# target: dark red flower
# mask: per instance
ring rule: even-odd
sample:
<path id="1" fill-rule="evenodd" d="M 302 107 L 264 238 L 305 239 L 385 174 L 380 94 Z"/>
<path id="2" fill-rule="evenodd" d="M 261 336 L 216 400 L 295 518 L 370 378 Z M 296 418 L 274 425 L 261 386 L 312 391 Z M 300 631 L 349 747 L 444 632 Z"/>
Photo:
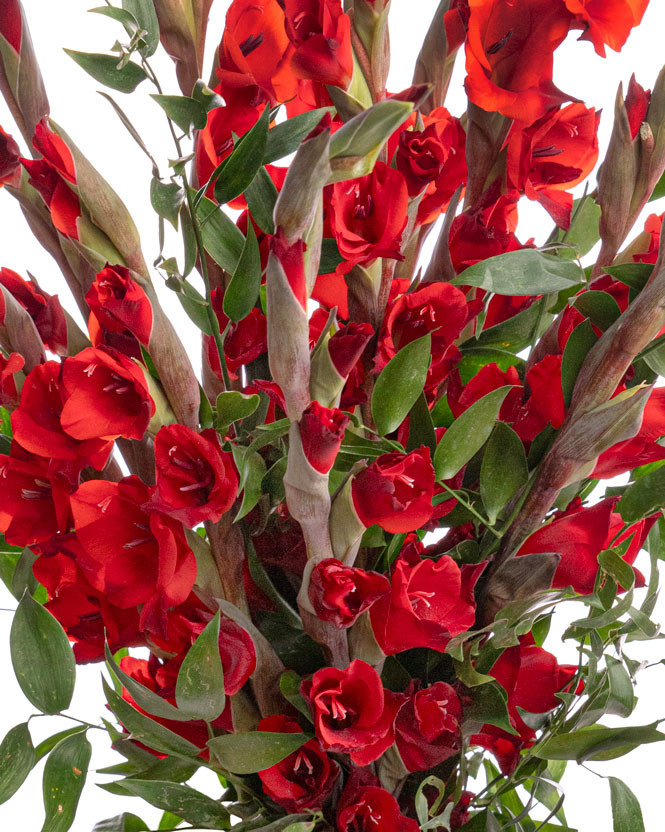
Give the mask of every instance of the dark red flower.
<path id="1" fill-rule="evenodd" d="M 335 558 L 328 558 L 317 564 L 312 571 L 308 591 L 308 597 L 318 617 L 322 620 L 332 622 L 337 628 L 349 628 L 376 600 L 390 591 L 390 584 L 386 576 L 376 572 L 345 566 Z"/>
<path id="2" fill-rule="evenodd" d="M 460 375 L 456 370 L 451 373 L 448 386 L 448 403 L 453 414 L 456 418 L 478 400 L 493 391 L 506 386 L 514 386 L 513 390 L 509 391 L 499 411 L 499 418 L 504 421 L 512 421 L 516 414 L 522 394 L 521 383 L 516 369 L 512 365 L 505 371 L 501 370 L 496 363 L 485 364 L 462 388 Z"/>
<path id="3" fill-rule="evenodd" d="M 650 91 L 645 91 L 643 87 L 637 82 L 634 73 L 630 79 L 625 99 L 625 106 L 630 128 L 631 136 L 633 140 L 636 138 L 642 124 L 646 119 L 650 103 L 651 95 Z"/>
<path id="4" fill-rule="evenodd" d="M 401 173 L 382 162 L 377 162 L 371 174 L 346 182 L 337 183 L 333 186 L 332 203 L 332 219 L 339 250 L 344 260 L 338 267 L 338 271 L 349 272 L 356 264 L 367 264 L 379 257 L 403 259 L 400 250 L 401 235 L 407 220 L 408 194 L 406 183 Z"/>
<path id="5" fill-rule="evenodd" d="M 128 329 L 145 347 L 149 343 L 153 322 L 153 316 L 151 304 L 144 290 L 132 278 L 128 269 L 122 266 L 112 266 L 108 264 L 96 277 L 85 297 L 89 307 L 101 325 L 111 332 L 122 332 Z"/>
<path id="6" fill-rule="evenodd" d="M 352 485 L 352 497 L 355 510 L 362 523 L 368 527 L 376 523 L 387 532 L 396 533 L 412 531 L 427 523 L 432 514 L 432 499 L 434 488 L 434 473 L 428 448 L 423 447 L 408 454 L 393 452 L 380 456 L 354 478 Z"/>
<path id="7" fill-rule="evenodd" d="M 407 557 L 402 555 L 396 560 L 391 577 L 391 593 L 378 599 L 370 608 L 370 617 L 375 636 L 384 653 L 390 655 L 416 647 L 424 647 L 443 652 L 451 638 L 471 628 L 475 618 L 474 586 L 485 565 L 459 567 L 451 557 L 443 556 L 436 561 L 416 555 Z"/>
<path id="8" fill-rule="evenodd" d="M 292 244 L 288 243 L 280 227 L 271 239 L 269 248 L 281 265 L 294 295 L 304 310 L 307 304 L 307 292 L 304 255 L 307 247 L 301 239 Z"/>
<path id="9" fill-rule="evenodd" d="M 61 423 L 66 433 L 77 439 L 114 439 L 120 436 L 130 439 L 142 439 L 155 410 L 155 405 L 150 395 L 145 373 L 138 364 L 120 353 L 114 353 L 102 348 L 87 348 L 73 357 L 66 359 L 63 364 L 62 381 L 68 397 L 62 410 Z"/>
<path id="10" fill-rule="evenodd" d="M 640 24 L 650 0 L 565 0 L 566 8 L 576 16 L 573 28 L 584 29 L 580 39 L 592 41 L 598 55 L 605 56 L 605 44 L 615 51 L 620 51 L 633 28 Z"/>
<path id="11" fill-rule="evenodd" d="M 267 351 L 267 324 L 265 315 L 257 308 L 253 308 L 249 315 L 239 322 L 231 324 L 224 342 L 224 350 L 227 366 L 231 375 L 235 377 L 236 371 L 242 366 L 250 363 Z M 218 378 L 222 378 L 221 368 L 216 345 L 211 336 L 204 336 L 204 342 L 207 359 L 211 368 Z M 220 330 L 224 331 L 229 321 L 228 317 L 223 313 L 223 299 L 224 293 L 222 289 L 215 289 L 212 294 L 213 307 L 217 316 L 220 326 Z"/>
<path id="12" fill-rule="evenodd" d="M 298 77 L 323 84 L 347 88 L 353 74 L 353 56 L 351 44 L 350 19 L 343 11 L 339 0 L 285 0 L 286 31 L 295 49 L 291 58 L 291 66 Z"/>
<path id="13" fill-rule="evenodd" d="M 22 21 L 21 6 L 19 0 L 6 0 L 3 4 L 0 10 L 0 34 L 7 42 L 17 54 L 20 53 L 22 38 Z"/>
<path id="14" fill-rule="evenodd" d="M 410 693 L 410 697 L 400 710 L 396 723 L 396 745 L 405 767 L 410 771 L 422 771 L 433 767 L 458 753 L 461 746 L 461 732 L 462 706 L 454 689 L 448 684 L 439 681 L 427 688 Z"/>
<path id="15" fill-rule="evenodd" d="M 13 352 L 7 357 L 0 355 L 0 406 L 10 410 L 14 409 L 18 405 L 19 397 L 15 375 L 23 369 L 25 362 L 24 358 L 19 353 Z"/>
<path id="16" fill-rule="evenodd" d="M 328 408 L 321 405 L 316 401 L 312 401 L 303 413 L 299 424 L 300 436 L 304 453 L 308 461 L 317 472 L 327 474 L 333 466 L 343 438 L 345 429 L 350 420 L 348 416 L 336 408 Z"/>
<path id="17" fill-rule="evenodd" d="M 318 740 L 312 739 L 274 766 L 258 772 L 265 793 L 288 812 L 292 814 L 308 811 L 317 811 L 321 809 L 340 774 L 340 767 L 322 750 Z M 302 730 L 296 721 L 282 715 L 275 715 L 262 719 L 257 726 L 257 731 L 283 733 L 300 733 Z"/>
<path id="18" fill-rule="evenodd" d="M 0 268 L 0 283 L 19 303 L 30 315 L 45 346 L 54 354 L 67 355 L 67 324 L 64 313 L 57 295 L 51 295 L 43 291 L 33 279 L 27 281 L 15 272 L 7 268 Z"/>
<path id="19" fill-rule="evenodd" d="M 356 364 L 373 335 L 374 331 L 370 324 L 351 322 L 334 333 L 327 345 L 331 360 L 340 376 L 346 378 Z"/>
<path id="20" fill-rule="evenodd" d="M 156 491 L 152 502 L 159 510 L 191 527 L 207 520 L 217 522 L 231 507 L 238 492 L 238 478 L 231 454 L 222 451 L 218 434 L 213 428 L 197 433 L 190 428 L 179 424 L 163 426 L 156 435 L 155 444 Z"/>
<path id="21" fill-rule="evenodd" d="M 364 766 L 377 759 L 394 741 L 394 724 L 397 713 L 404 701 L 404 696 L 384 689 L 378 674 L 368 663 L 354 659 L 346 670 L 329 667 L 317 671 L 310 680 L 302 682 L 301 691 L 311 709 L 317 738 L 325 750 L 348 753 L 356 765 Z"/>
<path id="22" fill-rule="evenodd" d="M 5 184 L 15 187 L 19 186 L 21 173 L 20 154 L 20 150 L 15 140 L 0 127 L 0 185 Z"/>
<path id="23" fill-rule="evenodd" d="M 417 832 L 420 828 L 416 821 L 401 814 L 399 805 L 393 795 L 384 789 L 377 786 L 367 786 L 357 790 L 353 796 L 340 804 L 337 816 L 337 826 L 338 832 Z"/>

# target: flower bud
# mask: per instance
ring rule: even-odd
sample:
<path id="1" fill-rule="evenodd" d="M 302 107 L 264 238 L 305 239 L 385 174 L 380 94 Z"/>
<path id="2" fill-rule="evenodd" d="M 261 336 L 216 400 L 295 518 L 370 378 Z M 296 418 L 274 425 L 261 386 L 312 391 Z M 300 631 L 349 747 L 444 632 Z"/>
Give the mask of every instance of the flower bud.
<path id="1" fill-rule="evenodd" d="M 145 292 L 132 278 L 128 268 L 108 265 L 98 273 L 94 282 L 86 294 L 86 300 L 92 312 L 99 322 L 108 330 L 114 332 L 130 331 L 145 347 L 149 344 L 153 323 L 152 307 Z"/>
<path id="2" fill-rule="evenodd" d="M 13 352 L 6 358 L 0 354 L 0 405 L 8 410 L 12 410 L 18 406 L 19 399 L 19 395 L 25 376 L 22 371 L 25 363 L 23 356 L 16 352 Z"/>
<path id="3" fill-rule="evenodd" d="M 28 372 L 46 360 L 43 342 L 29 313 L 16 299 L 4 285 L 0 284 L 0 343 L 8 353 L 17 352 L 24 357 L 26 370 Z"/>
<path id="4" fill-rule="evenodd" d="M 358 516 L 352 496 L 352 481 L 350 477 L 336 495 L 331 507 L 329 528 L 333 554 L 348 567 L 353 566 L 360 544 L 361 539 L 367 527 Z"/>
<path id="5" fill-rule="evenodd" d="M 312 356 L 310 382 L 310 391 L 312 399 L 330 407 L 338 406 L 341 393 L 348 376 L 356 364 L 373 335 L 373 329 L 370 324 L 351 322 L 329 337 L 325 337 Z"/>
<path id="6" fill-rule="evenodd" d="M 160 40 L 166 52 L 174 60 L 179 86 L 184 96 L 191 96 L 195 84 L 202 74 L 204 49 L 209 10 L 213 0 L 158 0 L 153 0 L 155 10 L 159 24 Z"/>
<path id="7" fill-rule="evenodd" d="M 343 439 L 344 431 L 350 420 L 348 416 L 335 408 L 324 407 L 314 400 L 303 413 L 299 424 L 301 440 L 304 454 L 312 467 L 321 474 L 328 474 L 333 465 Z"/>
<path id="8" fill-rule="evenodd" d="M 390 584 L 387 578 L 379 573 L 345 566 L 335 558 L 329 558 L 316 564 L 311 573 L 308 591 L 309 600 L 318 617 L 322 620 L 332 622 L 337 628 L 348 628 L 380 597 L 390 591 Z"/>
<path id="9" fill-rule="evenodd" d="M 436 10 L 417 59 L 413 79 L 413 84 L 432 84 L 431 93 L 421 107 L 421 111 L 427 114 L 444 103 L 453 69 L 456 53 L 464 37 L 453 42 L 448 36 L 448 28 L 444 22 L 452 0 L 441 0 Z M 452 12 L 453 16 L 458 13 Z"/>

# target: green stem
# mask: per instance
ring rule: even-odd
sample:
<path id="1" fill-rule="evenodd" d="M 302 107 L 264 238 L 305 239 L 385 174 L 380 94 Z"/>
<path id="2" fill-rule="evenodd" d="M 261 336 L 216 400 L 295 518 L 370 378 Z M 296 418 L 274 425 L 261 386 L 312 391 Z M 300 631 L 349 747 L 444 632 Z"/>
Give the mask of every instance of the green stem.
<path id="1" fill-rule="evenodd" d="M 485 526 L 493 534 L 498 538 L 501 538 L 501 533 L 494 529 L 487 518 L 485 518 L 467 501 L 457 492 L 452 489 L 442 482 L 440 482 L 441 487 L 453 496 L 456 500 Z"/>

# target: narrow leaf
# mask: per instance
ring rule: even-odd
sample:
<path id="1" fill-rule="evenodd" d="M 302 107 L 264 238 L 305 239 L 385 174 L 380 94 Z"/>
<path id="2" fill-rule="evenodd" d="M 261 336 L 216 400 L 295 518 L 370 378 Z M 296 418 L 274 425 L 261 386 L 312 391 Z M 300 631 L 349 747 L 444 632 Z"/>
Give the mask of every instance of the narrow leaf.
<path id="1" fill-rule="evenodd" d="M 573 261 L 544 254 L 534 249 L 521 249 L 485 259 L 465 270 L 452 281 L 453 285 L 462 286 L 473 286 L 502 295 L 512 295 L 529 296 L 553 293 L 569 289 L 582 283 L 584 275 L 579 265 Z"/>
<path id="2" fill-rule="evenodd" d="M 46 818 L 41 832 L 66 832 L 74 821 L 77 807 L 87 774 L 92 748 L 84 733 L 80 732 L 72 735 L 59 742 L 50 754 L 45 765 L 43 779 L 43 795 Z"/>
<path id="3" fill-rule="evenodd" d="M 177 231 L 180 210 L 185 198 L 185 194 L 183 188 L 179 185 L 175 183 L 163 183 L 155 177 L 152 178 L 150 189 L 150 198 L 152 207 L 159 216 L 168 220 Z"/>
<path id="4" fill-rule="evenodd" d="M 206 126 L 207 116 L 205 109 L 199 101 L 187 96 L 151 94 L 152 98 L 162 107 L 169 119 L 175 123 L 183 132 L 188 134 L 192 128 L 201 129 Z"/>
<path id="5" fill-rule="evenodd" d="M 94 826 L 92 832 L 147 832 L 149 827 L 137 816 L 131 813 L 122 813 L 122 814 L 99 822 Z"/>
<path id="6" fill-rule="evenodd" d="M 230 820 L 229 813 L 221 803 L 186 785 L 165 781 L 136 779 L 132 778 L 119 782 L 123 789 L 145 800 L 152 805 L 172 813 L 182 819 L 195 826 L 214 829 L 230 829 Z"/>
<path id="7" fill-rule="evenodd" d="M 620 779 L 610 776 L 608 780 L 610 785 L 613 826 L 614 832 L 644 832 L 645 828 L 641 807 L 635 795 Z"/>
<path id="8" fill-rule="evenodd" d="M 147 78 L 145 71 L 137 64 L 128 61 L 122 68 L 118 68 L 119 57 L 102 54 L 86 53 L 65 49 L 64 51 L 82 68 L 97 81 L 120 92 L 129 93 L 133 92 L 139 84 Z"/>
<path id="9" fill-rule="evenodd" d="M 526 455 L 522 442 L 514 431 L 505 423 L 497 422 L 494 426 L 483 457 L 480 478 L 480 491 L 483 504 L 491 523 L 495 522 L 500 511 L 508 501 L 528 480 L 528 469 Z"/>
<path id="10" fill-rule="evenodd" d="M 277 124 L 268 131 L 266 147 L 263 159 L 263 164 L 269 164 L 290 154 L 297 150 L 301 142 L 319 123 L 326 113 L 334 113 L 333 107 L 325 107 L 300 114 Z"/>
<path id="11" fill-rule="evenodd" d="M 231 321 L 236 322 L 243 320 L 251 311 L 254 307 L 258 298 L 261 282 L 261 258 L 258 241 L 251 222 L 249 222 L 244 247 L 231 281 L 224 294 L 223 303 L 223 311 Z"/>
<path id="12" fill-rule="evenodd" d="M 266 149 L 270 110 L 266 105 L 261 116 L 255 125 L 239 140 L 230 156 L 226 160 L 215 185 L 214 192 L 216 200 L 221 204 L 225 204 L 239 196 L 250 184 L 261 166 Z"/>
<path id="13" fill-rule="evenodd" d="M 231 219 L 212 201 L 204 197 L 200 201 L 196 210 L 197 218 L 200 224 L 204 247 L 216 263 L 229 273 L 233 273 L 242 254 L 245 239 L 242 233 Z"/>
<path id="14" fill-rule="evenodd" d="M 261 167 L 250 184 L 244 192 L 250 214 L 261 230 L 269 234 L 273 234 L 275 229 L 273 215 L 278 196 L 278 191 L 265 167 Z"/>
<path id="15" fill-rule="evenodd" d="M 143 36 L 144 46 L 139 49 L 142 56 L 146 58 L 154 54 L 159 46 L 160 38 L 160 32 L 158 20 L 153 0 L 122 0 L 122 7 L 131 13 L 138 22 L 141 29 L 147 33 Z"/>
<path id="16" fill-rule="evenodd" d="M 210 739 L 207 744 L 223 768 L 236 774 L 249 774 L 264 770 L 278 763 L 295 751 L 311 738 L 309 734 L 297 733 L 248 732 L 228 734 Z"/>
<path id="17" fill-rule="evenodd" d="M 8 800 L 20 787 L 36 762 L 36 756 L 27 723 L 22 723 L 11 729 L 0 744 L 0 805 Z"/>
<path id="18" fill-rule="evenodd" d="M 218 610 L 214 617 L 206 626 L 186 654 L 177 677 L 175 694 L 178 707 L 183 714 L 189 714 L 190 719 L 201 719 L 211 722 L 221 715 L 225 705 L 224 679 L 219 647 L 220 614 Z"/>
<path id="19" fill-rule="evenodd" d="M 384 435 L 397 429 L 409 412 L 422 392 L 426 379 L 430 361 L 431 338 L 430 333 L 406 345 L 388 362 L 377 379 L 372 394 L 371 409 L 378 431 Z"/>

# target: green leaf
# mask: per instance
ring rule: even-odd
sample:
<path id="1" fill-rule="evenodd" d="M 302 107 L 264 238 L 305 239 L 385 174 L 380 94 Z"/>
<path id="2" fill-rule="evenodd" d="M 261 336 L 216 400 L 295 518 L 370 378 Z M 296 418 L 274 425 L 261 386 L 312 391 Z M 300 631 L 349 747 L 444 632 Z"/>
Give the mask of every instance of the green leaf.
<path id="1" fill-rule="evenodd" d="M 189 719 L 202 719 L 210 723 L 220 716 L 225 706 L 224 678 L 219 646 L 220 614 L 218 610 L 213 619 L 209 622 L 185 655 L 177 677 L 175 694 L 178 707 L 183 714 L 189 714 Z"/>
<path id="2" fill-rule="evenodd" d="M 43 777 L 43 795 L 46 817 L 41 832 L 66 832 L 74 821 L 78 803 L 86 779 L 92 748 L 84 732 L 79 732 L 60 741 L 51 752 L 46 762 Z"/>
<path id="3" fill-rule="evenodd" d="M 185 196 L 183 188 L 179 185 L 175 183 L 163 183 L 154 176 L 151 181 L 150 192 L 150 196 L 151 204 L 156 213 L 161 217 L 168 220 L 177 231 L 178 228 L 178 219 Z"/>
<path id="4" fill-rule="evenodd" d="M 640 478 L 627 488 L 617 506 L 617 510 L 626 523 L 632 523 L 660 509 L 665 503 L 665 465 Z"/>
<path id="5" fill-rule="evenodd" d="M 196 209 L 197 218 L 200 224 L 204 248 L 217 264 L 226 271 L 233 274 L 243 251 L 245 241 L 245 237 L 232 220 L 212 201 L 204 197 L 200 201 Z"/>
<path id="6" fill-rule="evenodd" d="M 253 732 L 228 734 L 210 739 L 207 744 L 223 768 L 236 774 L 250 774 L 262 771 L 280 762 L 312 738 L 310 734 L 298 733 L 277 733 L 257 731 Z"/>
<path id="7" fill-rule="evenodd" d="M 460 348 L 464 356 L 467 348 L 488 347 L 497 348 L 514 353 L 520 352 L 542 334 L 552 320 L 552 316 L 548 311 L 541 316 L 540 309 L 542 301 L 535 303 L 516 315 L 494 326 L 484 330 L 475 338 L 469 339 Z"/>
<path id="8" fill-rule="evenodd" d="M 280 676 L 280 691 L 284 697 L 294 707 L 309 720 L 311 719 L 309 707 L 300 693 L 300 687 L 302 680 L 299 674 L 292 670 L 287 670 Z"/>
<path id="9" fill-rule="evenodd" d="M 37 558 L 35 554 L 26 546 L 21 552 L 15 566 L 11 581 L 11 592 L 19 602 L 26 590 L 34 597 L 40 585 L 35 578 L 33 572 L 33 565 Z M 47 595 L 43 587 L 40 595 Z M 42 598 L 36 598 L 41 602 Z M 48 599 L 45 597 L 44 602 Z"/>
<path id="10" fill-rule="evenodd" d="M 177 754 L 185 756 L 196 757 L 200 753 L 200 749 L 192 743 L 141 713 L 112 690 L 104 680 L 103 687 L 110 708 L 127 731 L 131 734 L 133 739 L 157 751 L 168 754 Z"/>
<path id="11" fill-rule="evenodd" d="M 118 69 L 119 57 L 92 53 L 86 53 L 65 49 L 64 51 L 82 68 L 97 81 L 120 92 L 127 93 L 133 92 L 140 83 L 148 77 L 145 71 L 137 64 L 130 62 Z"/>
<path id="12" fill-rule="evenodd" d="M 338 266 L 344 259 L 339 252 L 337 241 L 333 238 L 323 238 L 321 242 L 321 257 L 318 272 L 320 274 L 330 274 L 334 272 Z"/>
<path id="13" fill-rule="evenodd" d="M 437 447 L 434 459 L 434 464 L 437 480 L 446 480 L 452 478 L 480 449 L 490 436 L 504 400 L 513 386 L 504 386 L 491 392 L 475 402 L 456 419 L 443 436 Z"/>
<path id="14" fill-rule="evenodd" d="M 608 777 L 610 787 L 613 824 L 613 832 L 645 832 L 645 828 L 641 808 L 639 802 L 634 794 L 619 778 Z"/>
<path id="15" fill-rule="evenodd" d="M 656 185 L 649 199 L 649 202 L 654 201 L 661 198 L 665 195 L 665 173 L 660 179 Z"/>
<path id="16" fill-rule="evenodd" d="M 55 714 L 69 707 L 73 694 L 76 672 L 75 658 L 67 637 L 60 623 L 41 605 L 26 592 L 20 602 L 13 619 L 10 636 L 10 643 L 12 663 L 19 685 L 29 701 L 43 713 Z"/>
<path id="17" fill-rule="evenodd" d="M 215 198 L 221 204 L 225 204 L 239 196 L 250 184 L 261 167 L 267 144 L 267 137 L 270 118 L 270 108 L 266 106 L 261 116 L 255 125 L 239 140 L 230 156 L 226 159 L 214 187 Z"/>
<path id="18" fill-rule="evenodd" d="M 582 283 L 585 276 L 577 263 L 542 253 L 534 249 L 522 249 L 488 258 L 466 269 L 451 282 L 455 286 L 473 286 L 502 295 L 517 295 L 522 296 L 547 294 L 569 289 Z"/>
<path id="19" fill-rule="evenodd" d="M 526 455 L 522 442 L 513 429 L 503 422 L 497 422 L 492 430 L 482 461 L 480 477 L 480 490 L 482 501 L 489 519 L 492 524 L 496 521 L 498 515 L 510 499 L 528 480 L 528 469 Z"/>
<path id="20" fill-rule="evenodd" d="M 465 721 L 483 724 L 489 724 L 500 728 L 511 734 L 517 734 L 510 722 L 507 706 L 507 695 L 497 682 L 479 685 L 471 689 L 470 694 L 472 701 L 471 705 L 465 709 Z"/>
<path id="21" fill-rule="evenodd" d="M 249 315 L 256 303 L 259 293 L 262 272 L 259 245 L 251 221 L 248 225 L 247 234 L 242 253 L 230 283 L 224 294 L 223 303 L 224 314 L 233 322 L 239 322 Z"/>
<path id="22" fill-rule="evenodd" d="M 155 94 L 149 95 L 160 105 L 169 119 L 175 123 L 184 133 L 189 134 L 192 128 L 202 129 L 206 126 L 207 120 L 206 110 L 200 102 L 188 96 L 182 96 Z"/>
<path id="23" fill-rule="evenodd" d="M 589 351 L 596 344 L 597 338 L 589 321 L 585 320 L 576 327 L 570 335 L 564 349 L 561 368 L 561 381 L 565 405 L 569 406 L 577 377 L 583 363 Z"/>
<path id="24" fill-rule="evenodd" d="M 633 712 L 636 703 L 632 681 L 622 662 L 608 655 L 606 661 L 608 673 L 609 697 L 606 712 L 614 714 L 621 717 L 626 718 Z"/>
<path id="25" fill-rule="evenodd" d="M 423 445 L 429 448 L 432 456 L 436 449 L 436 436 L 431 414 L 424 393 L 421 393 L 409 412 L 409 435 L 406 451 L 410 452 L 418 448 Z"/>
<path id="26" fill-rule="evenodd" d="M 392 357 L 381 372 L 375 383 L 371 400 L 371 409 L 378 431 L 384 435 L 394 431 L 403 421 L 422 392 L 426 379 L 431 357 L 431 335 L 428 334 L 408 344 Z"/>
<path id="27" fill-rule="evenodd" d="M 32 769 L 36 761 L 36 756 L 27 723 L 22 723 L 11 729 L 0 744 L 0 804 L 6 802 L 20 787 Z"/>
<path id="28" fill-rule="evenodd" d="M 591 726 L 572 733 L 558 735 L 549 738 L 541 745 L 534 747 L 531 753 L 541 759 L 554 760 L 575 760 L 579 763 L 591 760 L 613 759 L 628 753 L 639 745 L 665 741 L 665 735 L 656 729 L 657 722 L 646 726 L 608 728 L 603 726 Z"/>
<path id="29" fill-rule="evenodd" d="M 273 214 L 278 195 L 278 191 L 265 167 L 261 167 L 248 187 L 244 191 L 245 198 L 251 215 L 261 230 L 269 234 L 274 234 L 274 225 Z"/>
<path id="30" fill-rule="evenodd" d="M 35 750 L 35 762 L 38 762 L 52 750 L 61 740 L 74 734 L 86 731 L 85 726 L 81 725 L 75 725 L 74 727 L 61 731 L 47 738 L 38 744 Z"/>
<path id="31" fill-rule="evenodd" d="M 632 589 L 635 579 L 635 575 L 632 566 L 625 561 L 614 550 L 605 550 L 598 555 L 598 560 L 603 569 L 614 579 L 616 583 L 626 590 Z"/>
<path id="32" fill-rule="evenodd" d="M 226 391 L 219 394 L 216 404 L 216 411 L 215 426 L 218 431 L 222 432 L 230 425 L 234 422 L 247 417 L 254 413 L 257 409 L 260 403 L 260 396 L 257 394 L 245 394 L 235 391 Z"/>
<path id="33" fill-rule="evenodd" d="M 237 522 L 248 514 L 256 505 L 261 497 L 262 491 L 262 481 L 267 471 L 265 461 L 257 452 L 252 451 L 243 453 L 244 449 L 235 450 L 238 446 L 234 446 L 233 451 L 235 461 L 240 473 L 240 480 L 239 491 L 243 490 L 243 498 L 241 506 L 233 522 Z"/>
<path id="34" fill-rule="evenodd" d="M 149 828 L 138 816 L 130 813 L 123 813 L 114 817 L 98 822 L 94 827 L 92 832 L 147 832 Z"/>
<path id="35" fill-rule="evenodd" d="M 193 825 L 213 829 L 230 829 L 230 815 L 221 803 L 186 785 L 165 781 L 133 779 L 120 780 L 121 787 L 130 793 L 142 798 L 152 805 L 172 813 Z"/>
<path id="36" fill-rule="evenodd" d="M 625 263 L 617 266 L 605 267 L 603 271 L 638 292 L 642 290 L 651 276 L 654 266 L 646 263 Z"/>
<path id="37" fill-rule="evenodd" d="M 558 251 L 558 256 L 566 258 L 582 257 L 589 252 L 600 238 L 599 227 L 599 222 L 601 211 L 600 207 L 591 196 L 586 196 L 574 201 L 570 228 L 566 232 L 562 229 L 557 229 L 550 239 L 551 242 L 560 242 L 573 247 L 570 249 L 564 248 Z"/>
<path id="38" fill-rule="evenodd" d="M 87 10 L 91 13 L 94 13 L 109 17 L 121 23 L 133 33 L 137 31 L 139 27 L 136 17 L 130 12 L 124 9 L 108 6 L 103 6 L 94 8 Z"/>
<path id="39" fill-rule="evenodd" d="M 302 141 L 319 123 L 326 113 L 334 113 L 334 107 L 324 107 L 297 115 L 277 124 L 268 131 L 266 147 L 263 158 L 263 165 L 271 163 L 296 151 Z"/>
<path id="40" fill-rule="evenodd" d="M 620 315 L 621 311 L 616 301 L 611 295 L 606 292 L 593 290 L 588 290 L 574 297 L 573 306 L 594 324 L 604 331 L 610 327 Z"/>
<path id="41" fill-rule="evenodd" d="M 160 39 L 160 32 L 158 20 L 153 0 L 122 0 L 122 7 L 133 15 L 138 22 L 141 29 L 147 33 L 142 38 L 144 46 L 140 47 L 139 51 L 144 58 L 148 58 L 155 53 L 159 45 Z"/>

